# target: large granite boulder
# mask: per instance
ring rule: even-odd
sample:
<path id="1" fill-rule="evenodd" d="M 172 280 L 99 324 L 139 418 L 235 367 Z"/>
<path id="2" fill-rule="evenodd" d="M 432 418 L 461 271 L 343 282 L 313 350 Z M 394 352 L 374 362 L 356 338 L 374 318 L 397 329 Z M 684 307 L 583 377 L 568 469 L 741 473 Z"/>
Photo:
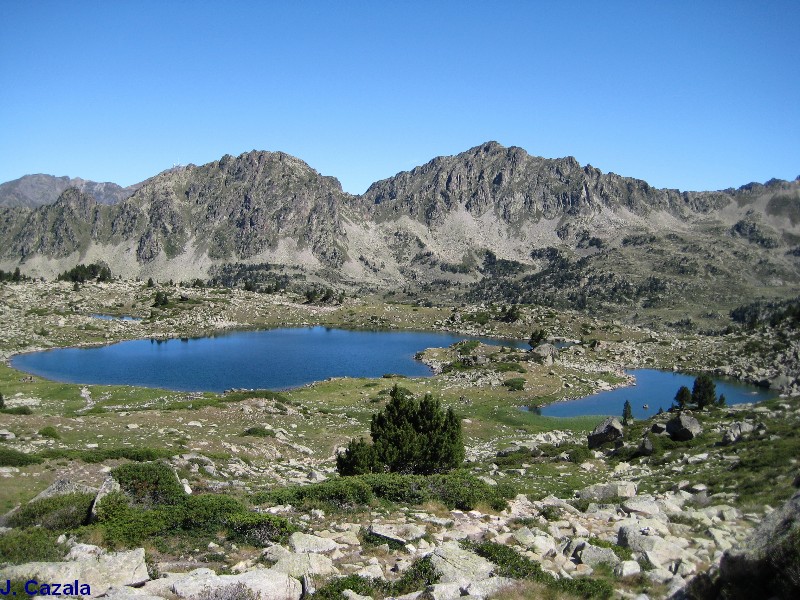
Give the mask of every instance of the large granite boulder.
<path id="1" fill-rule="evenodd" d="M 589 449 L 597 448 L 606 443 L 622 438 L 623 434 L 623 426 L 616 417 L 608 417 L 596 427 L 588 437 L 588 445 Z"/>
<path id="2" fill-rule="evenodd" d="M 744 435 L 755 430 L 754 425 L 744 421 L 742 422 L 735 422 L 731 424 L 723 435 L 722 442 L 725 445 L 733 444 L 741 440 Z"/>
<path id="3" fill-rule="evenodd" d="M 666 430 L 672 440 L 677 441 L 688 441 L 693 439 L 700 435 L 703 431 L 701 426 L 697 419 L 687 414 L 682 413 L 667 422 Z"/>

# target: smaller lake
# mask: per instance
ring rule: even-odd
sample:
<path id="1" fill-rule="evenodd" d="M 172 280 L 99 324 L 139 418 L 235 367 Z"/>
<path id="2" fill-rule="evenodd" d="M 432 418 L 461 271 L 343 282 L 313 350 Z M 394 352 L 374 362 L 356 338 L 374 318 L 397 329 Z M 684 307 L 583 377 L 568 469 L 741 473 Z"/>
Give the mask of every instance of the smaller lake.
<path id="1" fill-rule="evenodd" d="M 90 348 L 64 348 L 14 356 L 10 362 L 14 368 L 52 380 L 72 383 L 124 385 L 163 388 L 181 391 L 222 391 L 233 388 L 256 389 L 285 389 L 335 377 L 359 377 L 374 378 L 389 373 L 415 377 L 432 375 L 431 369 L 414 358 L 418 352 L 430 347 L 446 347 L 465 339 L 478 340 L 488 344 L 526 348 L 526 342 L 480 338 L 441 333 L 397 331 L 358 331 L 318 327 L 290 328 L 232 333 L 195 339 L 137 340 Z"/>
<path id="2" fill-rule="evenodd" d="M 682 385 L 692 389 L 695 376 L 675 372 L 650 369 L 637 369 L 627 372 L 636 378 L 636 385 L 602 392 L 579 399 L 554 403 L 538 409 L 530 409 L 544 416 L 561 417 L 571 417 L 589 415 L 621 417 L 625 401 L 630 401 L 634 418 L 642 419 L 655 415 L 659 409 L 668 410 L 672 404 L 678 390 Z M 728 380 L 715 379 L 717 396 L 724 393 L 727 405 L 758 402 L 777 397 L 777 392 Z"/>
<path id="3" fill-rule="evenodd" d="M 104 314 L 91 314 L 90 317 L 96 319 L 108 321 L 140 321 L 143 319 L 139 318 L 125 315 L 121 316 L 116 316 Z"/>

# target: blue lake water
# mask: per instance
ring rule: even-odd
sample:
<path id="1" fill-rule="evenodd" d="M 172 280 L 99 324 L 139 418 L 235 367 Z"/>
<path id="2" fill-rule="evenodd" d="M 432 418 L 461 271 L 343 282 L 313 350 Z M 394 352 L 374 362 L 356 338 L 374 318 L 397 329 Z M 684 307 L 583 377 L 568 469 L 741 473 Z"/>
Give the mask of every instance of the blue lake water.
<path id="1" fill-rule="evenodd" d="M 133 385 L 187 391 L 222 391 L 233 388 L 258 389 L 278 389 L 294 387 L 332 377 L 377 377 L 389 373 L 411 376 L 430 376 L 432 370 L 414 358 L 416 353 L 429 347 L 445 347 L 464 339 L 478 339 L 486 343 L 525 348 L 527 343 L 437 333 L 386 331 L 355 331 L 317 327 L 309 327 L 233 333 L 196 339 L 138 340 L 91 348 L 65 348 L 15 356 L 10 360 L 13 367 L 48 379 L 72 383 Z"/>
<path id="2" fill-rule="evenodd" d="M 630 400 L 634 417 L 641 419 L 655 415 L 660 408 L 669 409 L 679 388 L 685 386 L 692 389 L 695 376 L 667 371 L 648 369 L 638 369 L 627 372 L 636 377 L 636 385 L 602 392 L 576 400 L 555 403 L 538 409 L 532 409 L 544 416 L 567 417 L 590 415 L 615 416 L 621 417 L 625 401 Z M 724 394 L 728 405 L 757 402 L 776 397 L 776 393 L 767 389 L 738 383 L 728 380 L 715 379 L 717 395 Z"/>

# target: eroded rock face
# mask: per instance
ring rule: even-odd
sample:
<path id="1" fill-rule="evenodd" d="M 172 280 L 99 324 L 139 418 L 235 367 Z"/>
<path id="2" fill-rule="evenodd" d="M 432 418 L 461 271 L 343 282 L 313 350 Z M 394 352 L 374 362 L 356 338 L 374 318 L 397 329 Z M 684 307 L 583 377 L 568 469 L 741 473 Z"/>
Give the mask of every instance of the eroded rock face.
<path id="1" fill-rule="evenodd" d="M 693 439 L 701 434 L 703 430 L 698 420 L 687 414 L 680 414 L 667 422 L 666 430 L 672 440 L 679 441 L 688 441 Z"/>
<path id="2" fill-rule="evenodd" d="M 588 437 L 588 445 L 589 449 L 597 448 L 606 443 L 622 438 L 623 434 L 623 427 L 619 420 L 614 417 L 609 417 L 599 424 Z"/>

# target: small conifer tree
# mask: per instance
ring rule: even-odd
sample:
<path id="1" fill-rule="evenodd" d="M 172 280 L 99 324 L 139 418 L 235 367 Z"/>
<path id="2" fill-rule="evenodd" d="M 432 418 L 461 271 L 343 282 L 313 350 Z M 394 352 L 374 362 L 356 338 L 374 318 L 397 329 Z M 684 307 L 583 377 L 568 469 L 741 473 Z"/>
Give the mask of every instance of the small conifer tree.
<path id="1" fill-rule="evenodd" d="M 373 443 L 369 446 L 363 439 L 351 440 L 345 452 L 337 457 L 337 469 L 341 475 L 352 475 L 370 472 L 391 472 L 420 474 L 424 475 L 445 472 L 457 467 L 463 462 L 465 454 L 460 420 L 451 409 L 442 410 L 440 402 L 428 393 L 418 402 L 408 390 L 395 385 L 391 391 L 389 403 L 383 410 L 372 417 L 370 429 Z"/>
<path id="2" fill-rule="evenodd" d="M 692 401 L 700 409 L 709 406 L 714 406 L 717 401 L 715 384 L 709 375 L 703 374 L 698 377 L 695 380 L 692 392 Z"/>
<path id="3" fill-rule="evenodd" d="M 629 425 L 633 418 L 632 409 L 630 402 L 627 399 L 624 404 L 622 418 L 623 416 L 623 425 Z"/>
<path id="4" fill-rule="evenodd" d="M 682 386 L 678 391 L 675 397 L 675 402 L 678 408 L 682 410 L 688 406 L 692 401 L 692 394 L 687 386 Z"/>

